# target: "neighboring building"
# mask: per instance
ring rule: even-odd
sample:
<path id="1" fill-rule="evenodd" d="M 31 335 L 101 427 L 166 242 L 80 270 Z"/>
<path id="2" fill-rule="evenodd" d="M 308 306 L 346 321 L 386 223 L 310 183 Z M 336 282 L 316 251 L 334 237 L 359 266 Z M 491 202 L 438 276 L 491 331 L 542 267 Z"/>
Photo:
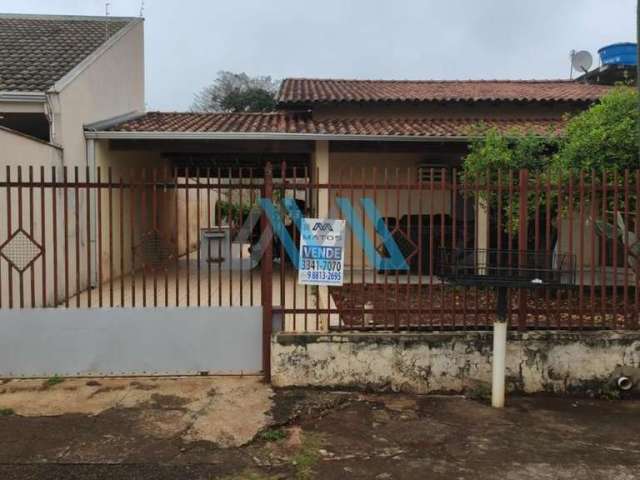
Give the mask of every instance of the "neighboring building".
<path id="1" fill-rule="evenodd" d="M 0 165 L 50 165 L 51 154 L 38 154 L 27 143 L 36 139 L 49 144 L 59 158 L 58 164 L 70 166 L 86 166 L 86 155 L 83 128 L 84 124 L 144 109 L 144 61 L 143 20 L 138 18 L 98 17 L 0 14 L 0 124 L 3 128 L 3 147 L 0 151 Z M 20 151 L 30 151 L 29 155 L 18 155 Z"/>

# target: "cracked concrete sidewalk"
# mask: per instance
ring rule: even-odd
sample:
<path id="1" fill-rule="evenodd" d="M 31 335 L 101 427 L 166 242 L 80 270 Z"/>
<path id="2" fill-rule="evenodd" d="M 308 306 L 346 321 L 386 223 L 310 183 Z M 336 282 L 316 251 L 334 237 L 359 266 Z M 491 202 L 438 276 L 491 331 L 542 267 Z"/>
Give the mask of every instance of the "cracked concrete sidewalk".
<path id="1" fill-rule="evenodd" d="M 110 409 L 131 409 L 136 412 L 134 427 L 155 438 L 166 438 L 179 437 L 185 442 L 208 441 L 222 447 L 238 447 L 248 442 L 261 430 L 270 425 L 273 391 L 258 377 L 175 377 L 82 379 L 78 378 L 42 380 L 26 379 L 5 380 L 0 386 L 0 408 L 24 417 L 41 417 L 77 414 L 96 416 Z"/>

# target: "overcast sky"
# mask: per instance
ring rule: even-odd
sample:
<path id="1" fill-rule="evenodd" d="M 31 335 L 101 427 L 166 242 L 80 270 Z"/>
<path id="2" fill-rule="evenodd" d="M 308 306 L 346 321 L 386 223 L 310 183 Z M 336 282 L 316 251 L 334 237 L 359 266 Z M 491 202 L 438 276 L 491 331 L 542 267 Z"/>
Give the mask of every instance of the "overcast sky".
<path id="1" fill-rule="evenodd" d="M 569 50 L 587 49 L 597 58 L 597 48 L 610 43 L 635 40 L 635 0 L 162 0 L 144 0 L 147 108 L 155 110 L 184 110 L 190 106 L 194 93 L 213 80 L 218 70 L 243 71 L 251 75 L 357 78 L 414 79 L 569 78 Z M 0 12 L 103 15 L 105 8 L 104 0 L 0 0 Z M 112 16 L 139 16 L 140 0 L 109 0 Z"/>

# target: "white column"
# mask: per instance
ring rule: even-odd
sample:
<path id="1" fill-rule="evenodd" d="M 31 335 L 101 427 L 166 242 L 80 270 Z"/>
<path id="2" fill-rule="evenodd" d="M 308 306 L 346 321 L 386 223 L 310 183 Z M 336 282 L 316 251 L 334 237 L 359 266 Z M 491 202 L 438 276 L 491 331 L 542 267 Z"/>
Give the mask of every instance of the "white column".
<path id="1" fill-rule="evenodd" d="M 493 328 L 493 349 L 492 372 L 492 406 L 495 408 L 503 408 L 505 401 L 506 348 L 507 330 L 507 322 L 503 321 L 495 321 Z"/>

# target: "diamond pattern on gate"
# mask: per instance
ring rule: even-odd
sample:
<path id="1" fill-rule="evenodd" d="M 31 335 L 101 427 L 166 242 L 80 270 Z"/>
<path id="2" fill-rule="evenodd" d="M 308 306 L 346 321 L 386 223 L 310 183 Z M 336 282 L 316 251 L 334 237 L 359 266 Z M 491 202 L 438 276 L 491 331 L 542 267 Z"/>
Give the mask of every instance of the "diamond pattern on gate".
<path id="1" fill-rule="evenodd" d="M 407 262 L 410 262 L 413 257 L 417 255 L 418 251 L 418 247 L 415 243 L 403 229 L 396 225 L 389 233 L 389 237 L 395 241 Z M 388 254 L 384 241 L 377 244 L 376 249 L 379 254 L 386 257 Z"/>
<path id="2" fill-rule="evenodd" d="M 14 268 L 21 273 L 25 271 L 42 253 L 42 247 L 37 243 L 23 230 L 19 229 L 13 233 L 11 237 L 0 246 L 0 255 Z"/>
<path id="3" fill-rule="evenodd" d="M 161 233 L 154 229 L 149 231 L 142 235 L 138 244 L 134 247 L 135 253 L 135 259 L 136 267 L 143 267 L 157 269 L 166 267 L 168 263 L 176 258 L 176 250 L 172 242 L 168 241 Z"/>

